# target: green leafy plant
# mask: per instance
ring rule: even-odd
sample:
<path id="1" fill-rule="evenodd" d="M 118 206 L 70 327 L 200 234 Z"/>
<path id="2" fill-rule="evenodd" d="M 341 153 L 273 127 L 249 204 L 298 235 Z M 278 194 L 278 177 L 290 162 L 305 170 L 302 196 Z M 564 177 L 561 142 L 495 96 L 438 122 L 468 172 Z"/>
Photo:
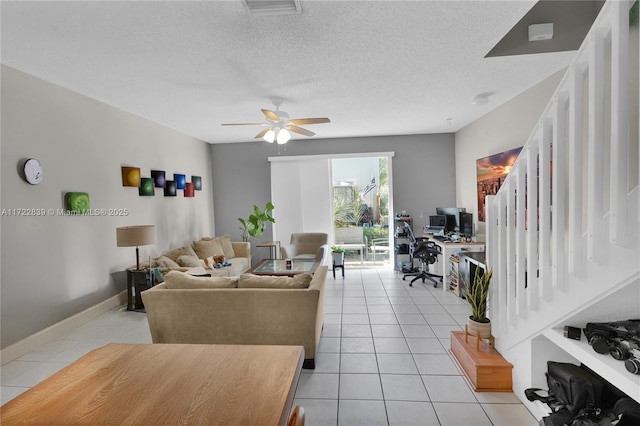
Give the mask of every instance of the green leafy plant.
<path id="1" fill-rule="evenodd" d="M 464 283 L 463 295 L 471 307 L 472 312 L 471 319 L 477 322 L 484 323 L 490 322 L 487 316 L 487 306 L 490 283 L 492 278 L 493 272 L 492 268 L 488 268 L 483 274 L 481 268 L 477 268 L 471 283 L 465 282 Z"/>
<path id="2" fill-rule="evenodd" d="M 332 246 L 331 249 L 332 252 L 335 253 L 344 253 L 345 249 L 339 246 Z"/>
<path id="3" fill-rule="evenodd" d="M 335 227 L 346 227 L 355 225 L 357 226 L 362 220 L 365 212 L 360 208 L 364 201 L 363 202 L 361 195 L 360 196 L 361 190 L 358 186 L 351 187 L 334 187 L 334 223 Z"/>
<path id="4" fill-rule="evenodd" d="M 239 218 L 238 219 L 242 226 L 240 228 L 243 232 L 242 237 L 243 241 L 247 241 L 249 235 L 250 236 L 256 238 L 260 237 L 264 231 L 267 222 L 275 223 L 275 220 L 271 214 L 275 206 L 269 201 L 266 204 L 264 209 L 260 209 L 257 205 L 253 205 L 253 212 L 247 219 Z"/>

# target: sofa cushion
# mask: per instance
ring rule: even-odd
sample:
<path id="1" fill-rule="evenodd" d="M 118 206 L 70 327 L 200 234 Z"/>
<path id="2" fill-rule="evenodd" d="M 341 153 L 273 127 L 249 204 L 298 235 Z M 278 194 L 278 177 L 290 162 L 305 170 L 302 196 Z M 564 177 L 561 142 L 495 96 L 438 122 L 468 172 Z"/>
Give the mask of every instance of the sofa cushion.
<path id="1" fill-rule="evenodd" d="M 177 262 L 177 258 L 182 255 L 196 255 L 196 253 L 191 246 L 183 246 L 167 252 L 162 255 L 166 257 L 176 262 Z"/>
<path id="2" fill-rule="evenodd" d="M 267 288 L 290 289 L 303 289 L 308 288 L 312 278 L 311 274 L 304 273 L 302 274 L 298 274 L 293 277 L 279 276 L 263 276 L 251 274 L 241 274 L 238 283 L 238 288 Z"/>
<path id="3" fill-rule="evenodd" d="M 215 255 L 224 255 L 224 253 L 221 245 L 218 241 L 214 239 L 215 240 L 200 240 L 192 242 L 192 246 L 199 259 L 205 259 Z"/>
<path id="4" fill-rule="evenodd" d="M 176 271 L 171 271 L 164 276 L 165 285 L 169 289 L 191 289 L 214 288 L 236 288 L 238 283 L 238 278 L 232 277 L 208 277 L 194 276 L 184 272 Z"/>
<path id="5" fill-rule="evenodd" d="M 181 266 L 185 266 L 194 267 L 203 266 L 203 261 L 196 256 L 194 255 L 182 255 L 177 258 L 177 263 Z"/>
<path id="6" fill-rule="evenodd" d="M 220 245 L 223 251 L 225 258 L 230 259 L 236 256 L 233 246 L 230 239 L 230 235 L 228 234 L 218 237 L 206 237 L 201 240 L 208 241 L 217 241 Z"/>
<path id="7" fill-rule="evenodd" d="M 176 268 L 180 267 L 180 265 L 172 259 L 164 255 L 159 257 L 156 261 L 159 266 L 169 268 Z"/>

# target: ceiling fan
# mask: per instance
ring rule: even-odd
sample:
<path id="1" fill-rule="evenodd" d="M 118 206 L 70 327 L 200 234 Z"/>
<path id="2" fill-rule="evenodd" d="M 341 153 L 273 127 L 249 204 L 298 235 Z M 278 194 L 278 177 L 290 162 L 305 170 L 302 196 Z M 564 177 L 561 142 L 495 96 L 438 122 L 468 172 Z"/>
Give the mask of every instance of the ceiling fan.
<path id="1" fill-rule="evenodd" d="M 330 122 L 329 118 L 289 118 L 289 114 L 279 110 L 277 106 L 275 111 L 264 109 L 261 110 L 267 119 L 266 123 L 262 122 L 248 123 L 235 123 L 221 124 L 222 126 L 245 125 L 251 125 L 268 126 L 254 137 L 258 139 L 262 138 L 271 144 L 276 139 L 278 144 L 285 144 L 290 140 L 291 136 L 290 132 L 296 133 L 310 137 L 315 135 L 315 133 L 299 126 L 300 125 L 317 124 Z"/>

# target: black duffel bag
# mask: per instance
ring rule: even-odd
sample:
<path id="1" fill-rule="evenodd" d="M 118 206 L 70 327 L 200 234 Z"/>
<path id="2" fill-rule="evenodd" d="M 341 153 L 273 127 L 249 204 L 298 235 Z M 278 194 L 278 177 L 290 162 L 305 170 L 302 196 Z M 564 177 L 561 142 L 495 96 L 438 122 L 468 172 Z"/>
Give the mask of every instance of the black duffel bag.
<path id="1" fill-rule="evenodd" d="M 543 418 L 540 424 L 547 426 L 559 426 L 567 424 L 572 424 L 573 420 L 579 417 L 583 419 L 590 417 L 594 420 L 599 416 L 602 402 L 602 396 L 605 385 L 601 378 L 582 367 L 569 363 L 564 363 L 552 361 L 548 361 L 546 375 L 548 390 L 535 388 L 525 389 L 525 395 L 529 401 L 539 400 L 547 404 L 553 412 L 550 416 Z"/>
<path id="2" fill-rule="evenodd" d="M 587 410 L 596 409 L 601 407 L 602 395 L 604 387 L 604 382 L 598 377 L 585 369 L 573 364 L 547 361 L 547 383 L 549 387 L 549 394 L 554 396 L 562 406 L 568 410 L 575 416 L 582 410 Z"/>

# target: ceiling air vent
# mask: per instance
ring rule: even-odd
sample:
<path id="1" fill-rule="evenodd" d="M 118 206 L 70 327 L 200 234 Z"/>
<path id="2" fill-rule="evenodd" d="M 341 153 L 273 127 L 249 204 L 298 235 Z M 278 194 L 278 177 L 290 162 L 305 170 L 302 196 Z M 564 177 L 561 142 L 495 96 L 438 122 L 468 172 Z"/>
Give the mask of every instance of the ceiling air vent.
<path id="1" fill-rule="evenodd" d="M 301 13 L 301 9 L 300 0 L 243 0 L 243 2 L 251 13 L 257 15 L 289 15 Z"/>

